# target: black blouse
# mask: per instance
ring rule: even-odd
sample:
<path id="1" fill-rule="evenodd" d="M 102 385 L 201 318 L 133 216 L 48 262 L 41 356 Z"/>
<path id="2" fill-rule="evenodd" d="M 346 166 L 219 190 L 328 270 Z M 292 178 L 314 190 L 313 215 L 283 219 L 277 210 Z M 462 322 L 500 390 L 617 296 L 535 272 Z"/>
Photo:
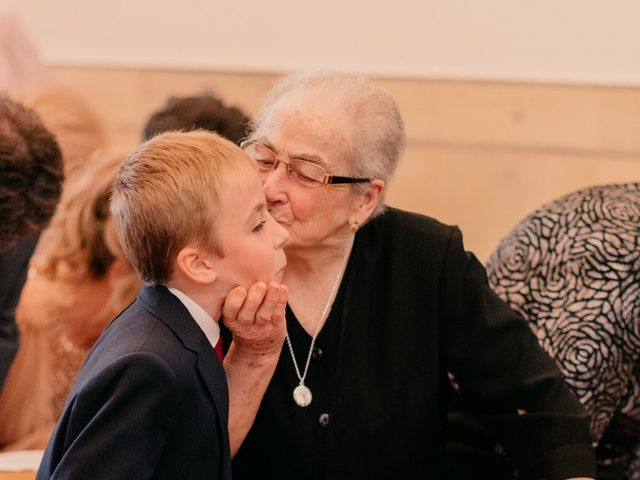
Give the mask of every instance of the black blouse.
<path id="1" fill-rule="evenodd" d="M 292 391 L 299 382 L 286 344 L 253 426 L 233 462 L 234 479 L 273 478 L 336 479 L 441 478 L 445 437 L 445 419 L 450 390 L 447 372 L 452 371 L 460 384 L 462 395 L 520 465 L 521 478 L 562 478 L 594 475 L 593 456 L 586 414 L 566 385 L 553 361 L 542 350 L 527 325 L 489 289 L 483 268 L 475 258 L 464 251 L 460 231 L 423 216 L 390 209 L 358 231 L 344 277 L 327 322 L 318 337 L 316 351 L 305 382 L 314 395 L 310 406 L 302 408 L 293 402 Z M 311 339 L 288 309 L 287 323 L 298 365 L 303 370 Z"/>

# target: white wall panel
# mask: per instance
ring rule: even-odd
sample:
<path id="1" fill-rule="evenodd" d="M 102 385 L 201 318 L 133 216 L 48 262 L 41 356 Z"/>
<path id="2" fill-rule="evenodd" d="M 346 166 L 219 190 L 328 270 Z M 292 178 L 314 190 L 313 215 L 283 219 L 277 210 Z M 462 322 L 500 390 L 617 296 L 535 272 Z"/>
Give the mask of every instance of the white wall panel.
<path id="1" fill-rule="evenodd" d="M 312 2 L 301 0 L 108 0 L 0 0 L 0 4 L 10 4 L 21 15 L 26 28 L 49 64 L 249 71 L 286 71 L 310 66 L 357 70 L 376 75 L 509 80 L 622 85 L 640 85 L 640 3 L 636 0 L 385 0 L 327 0 Z"/>

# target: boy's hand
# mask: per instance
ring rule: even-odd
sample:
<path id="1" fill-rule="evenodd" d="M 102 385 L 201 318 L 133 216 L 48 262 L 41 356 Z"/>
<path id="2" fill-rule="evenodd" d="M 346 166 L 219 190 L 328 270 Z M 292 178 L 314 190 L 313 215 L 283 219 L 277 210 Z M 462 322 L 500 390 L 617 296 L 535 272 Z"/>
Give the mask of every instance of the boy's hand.
<path id="1" fill-rule="evenodd" d="M 242 287 L 235 287 L 227 295 L 222 308 L 223 319 L 224 323 L 233 335 L 233 345 L 239 354 L 261 356 L 274 354 L 279 355 L 286 333 L 285 310 L 287 298 L 287 288 L 283 285 L 272 281 L 268 286 L 261 282 L 257 282 L 247 290 Z"/>

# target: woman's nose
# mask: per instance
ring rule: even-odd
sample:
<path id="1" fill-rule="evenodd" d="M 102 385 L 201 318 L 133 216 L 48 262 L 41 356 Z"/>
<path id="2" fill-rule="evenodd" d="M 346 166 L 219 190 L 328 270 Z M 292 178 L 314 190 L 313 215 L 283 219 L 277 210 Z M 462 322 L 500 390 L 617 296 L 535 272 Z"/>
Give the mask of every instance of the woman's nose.
<path id="1" fill-rule="evenodd" d="M 276 168 L 276 169 L 264 175 L 263 180 L 263 187 L 267 201 L 270 204 L 284 201 L 285 190 L 288 180 L 287 165 L 280 161 Z"/>

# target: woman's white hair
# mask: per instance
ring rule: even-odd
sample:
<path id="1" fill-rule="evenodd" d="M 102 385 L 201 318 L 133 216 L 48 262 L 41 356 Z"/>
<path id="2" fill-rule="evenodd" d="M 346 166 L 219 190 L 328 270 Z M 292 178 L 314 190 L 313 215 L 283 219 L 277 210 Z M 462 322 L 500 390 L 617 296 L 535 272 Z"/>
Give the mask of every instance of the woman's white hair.
<path id="1" fill-rule="evenodd" d="M 353 176 L 379 179 L 388 183 L 393 174 L 403 152 L 405 144 L 404 123 L 395 100 L 387 93 L 363 75 L 315 70 L 308 70 L 286 76 L 276 83 L 268 93 L 259 111 L 250 127 L 250 137 L 256 133 L 270 114 L 275 104 L 289 93 L 303 91 L 312 99 L 320 97 L 323 103 L 331 102 L 345 112 L 351 119 L 353 131 L 348 161 Z M 365 184 L 354 184 L 353 188 L 367 188 Z M 383 209 L 382 200 L 375 214 L 381 213 Z"/>

